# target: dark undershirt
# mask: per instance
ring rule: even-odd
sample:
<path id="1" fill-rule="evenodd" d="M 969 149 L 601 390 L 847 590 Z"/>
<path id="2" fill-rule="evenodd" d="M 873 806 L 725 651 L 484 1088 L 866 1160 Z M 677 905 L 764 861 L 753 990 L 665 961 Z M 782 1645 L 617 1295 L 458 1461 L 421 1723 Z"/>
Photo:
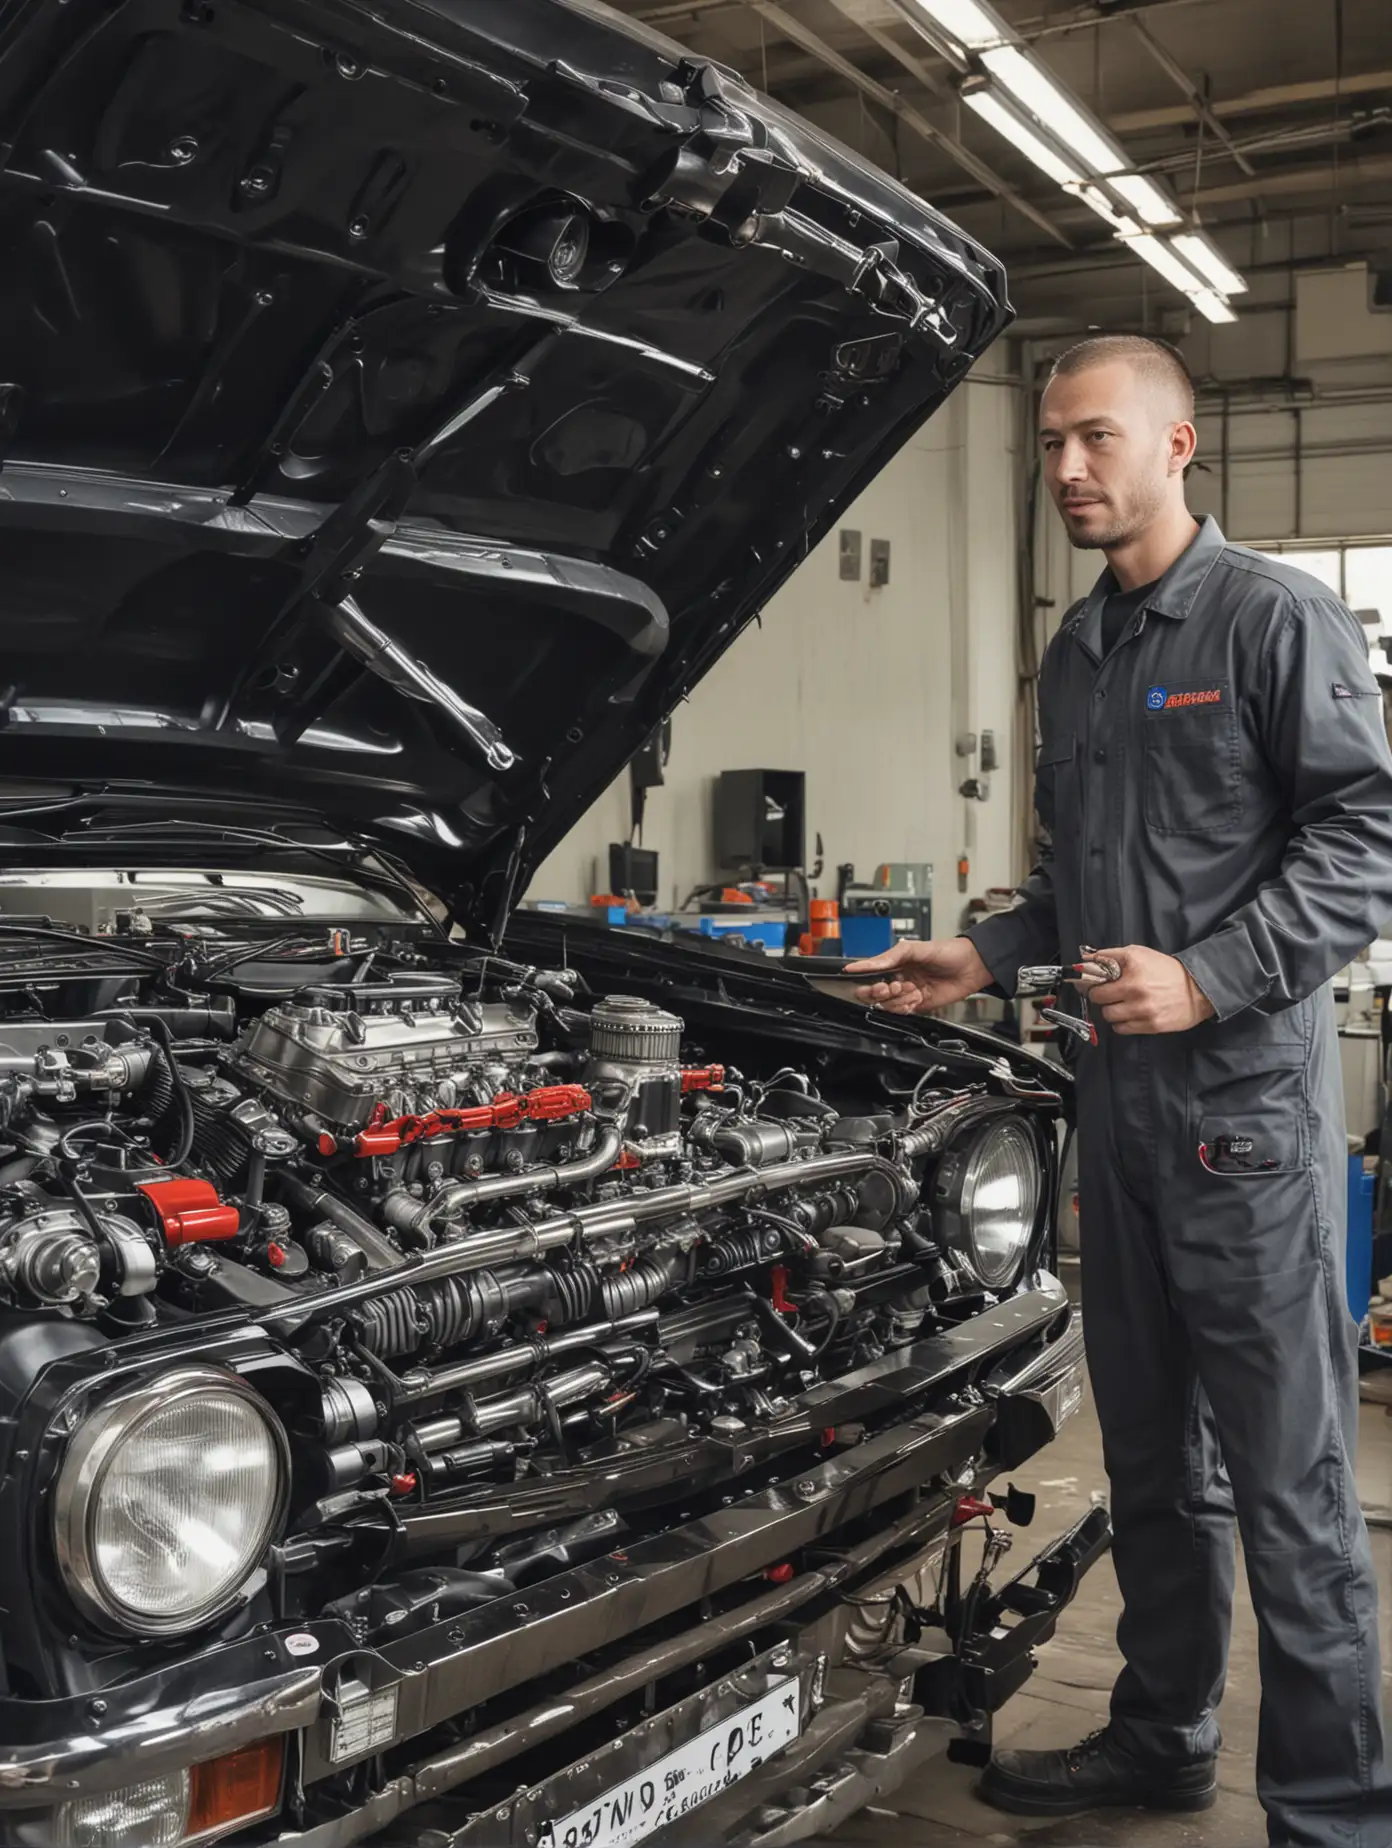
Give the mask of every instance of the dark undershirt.
<path id="1" fill-rule="evenodd" d="M 1137 614 L 1155 588 L 1159 579 L 1128 592 L 1114 592 L 1105 600 L 1101 615 L 1101 638 L 1103 659 L 1107 657 L 1120 640 L 1129 633 Z"/>

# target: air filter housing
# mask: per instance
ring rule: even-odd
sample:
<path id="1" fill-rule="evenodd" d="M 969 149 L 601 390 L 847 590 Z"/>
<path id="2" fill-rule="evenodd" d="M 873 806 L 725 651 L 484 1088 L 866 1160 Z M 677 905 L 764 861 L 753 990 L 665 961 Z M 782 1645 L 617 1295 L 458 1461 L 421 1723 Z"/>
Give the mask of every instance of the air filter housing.
<path id="1" fill-rule="evenodd" d="M 681 1102 L 681 1041 L 683 1021 L 641 997 L 615 996 L 602 999 L 591 1012 L 589 1057 L 584 1081 L 599 1107 L 609 1110 L 624 1124 L 626 1145 L 645 1156 L 677 1149 Z"/>

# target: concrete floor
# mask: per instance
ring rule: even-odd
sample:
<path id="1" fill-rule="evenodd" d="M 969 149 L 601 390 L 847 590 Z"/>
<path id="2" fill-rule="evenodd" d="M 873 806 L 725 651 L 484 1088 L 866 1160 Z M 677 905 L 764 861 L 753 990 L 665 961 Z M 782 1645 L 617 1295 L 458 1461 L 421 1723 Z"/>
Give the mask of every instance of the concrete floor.
<path id="1" fill-rule="evenodd" d="M 1196 1817 L 1167 1817 L 1126 1810 L 1049 1823 L 1008 1817 L 980 1803 L 972 1792 L 977 1772 L 938 1760 L 901 1788 L 886 1807 L 868 1809 L 827 1839 L 829 1843 L 901 1848 L 970 1848 L 1014 1844 L 1043 1848 L 1255 1848 L 1266 1841 L 1265 1818 L 1253 1791 L 1258 1698 L 1257 1641 L 1253 1611 L 1240 1570 L 1227 1692 L 1221 1712 L 1224 1746 L 1220 1761 L 1220 1797 L 1215 1809 Z M 1054 1640 L 1041 1651 L 1038 1670 L 997 1720 L 997 1744 L 1045 1749 L 1072 1744 L 1106 1722 L 1108 1697 L 1119 1663 L 1113 1636 L 1121 1602 L 1109 1557 L 1092 1570 Z M 1017 1538 L 1015 1557 L 1026 1560 L 1049 1538 L 1086 1512 L 1094 1493 L 1105 1490 L 1098 1426 L 1089 1400 L 1053 1446 L 1011 1478 L 1040 1498 L 1035 1524 Z M 1362 1406 L 1359 1466 L 1360 1494 L 1365 1507 L 1392 1508 L 1392 1410 L 1380 1403 Z M 1374 1529 L 1371 1535 L 1382 1593 L 1381 1627 L 1384 1664 L 1392 1667 L 1392 1532 Z"/>

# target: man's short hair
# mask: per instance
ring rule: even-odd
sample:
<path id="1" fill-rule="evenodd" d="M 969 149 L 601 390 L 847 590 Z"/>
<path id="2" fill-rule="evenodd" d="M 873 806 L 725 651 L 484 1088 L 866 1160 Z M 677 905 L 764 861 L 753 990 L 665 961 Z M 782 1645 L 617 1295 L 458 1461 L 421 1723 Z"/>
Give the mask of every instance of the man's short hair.
<path id="1" fill-rule="evenodd" d="M 1193 421 L 1195 407 L 1194 381 L 1181 354 L 1173 345 L 1161 339 L 1131 334 L 1093 336 L 1070 347 L 1054 360 L 1050 376 L 1071 375 L 1114 360 L 1124 361 L 1146 380 L 1169 391 L 1179 411 L 1179 421 Z"/>

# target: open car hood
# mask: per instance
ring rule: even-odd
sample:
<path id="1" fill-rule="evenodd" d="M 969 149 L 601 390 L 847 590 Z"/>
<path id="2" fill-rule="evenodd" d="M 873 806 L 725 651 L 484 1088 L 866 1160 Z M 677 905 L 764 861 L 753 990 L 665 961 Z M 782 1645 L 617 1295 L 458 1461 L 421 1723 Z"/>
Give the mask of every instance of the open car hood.
<path id="1" fill-rule="evenodd" d="M 347 834 L 396 856 L 468 926 L 496 929 L 533 868 L 1008 321 L 1003 272 L 990 256 L 886 177 L 720 70 L 588 0 L 19 0 L 0 17 L 0 801 L 27 811 L 0 852 L 13 865 L 66 834 L 31 818 L 70 795 L 85 817 L 159 815 L 171 801 L 206 816 Z"/>

